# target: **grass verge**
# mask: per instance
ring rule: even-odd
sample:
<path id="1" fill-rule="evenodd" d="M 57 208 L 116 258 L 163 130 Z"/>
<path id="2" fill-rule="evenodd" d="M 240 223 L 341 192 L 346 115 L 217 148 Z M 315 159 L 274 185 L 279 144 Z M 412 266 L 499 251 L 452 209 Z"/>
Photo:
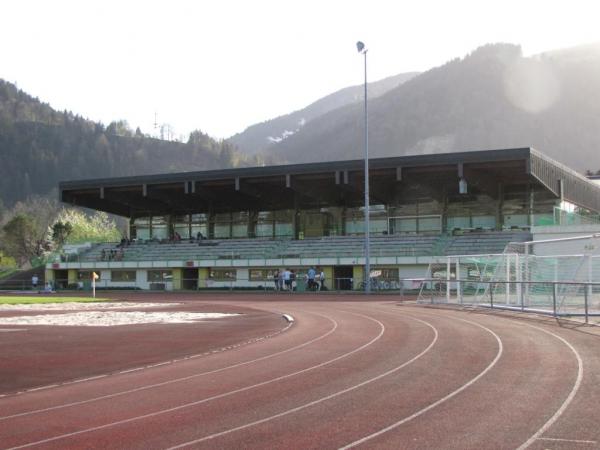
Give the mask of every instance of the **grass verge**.
<path id="1" fill-rule="evenodd" d="M 109 301 L 110 299 L 83 297 L 72 297 L 50 296 L 0 296 L 0 304 L 33 304 L 54 303 L 77 302 L 96 302 Z"/>

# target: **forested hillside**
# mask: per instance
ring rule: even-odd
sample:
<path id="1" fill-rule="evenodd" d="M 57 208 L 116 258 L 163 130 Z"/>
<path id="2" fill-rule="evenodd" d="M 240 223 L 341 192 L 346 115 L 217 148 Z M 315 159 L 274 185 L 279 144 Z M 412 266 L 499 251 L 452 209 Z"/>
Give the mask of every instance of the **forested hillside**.
<path id="1" fill-rule="evenodd" d="M 519 46 L 506 44 L 483 46 L 462 59 L 456 59 L 419 75 L 369 102 L 369 135 L 370 153 L 372 157 L 531 146 L 580 171 L 600 168 L 600 44 L 547 53 L 529 58 L 523 57 Z M 275 154 L 291 162 L 300 162 L 360 158 L 363 153 L 363 110 L 361 104 L 353 104 L 329 112 L 308 123 L 295 134 L 269 148 L 269 154 Z"/>
<path id="2" fill-rule="evenodd" d="M 252 125 L 242 132 L 227 139 L 246 154 L 252 155 L 258 152 L 267 150 L 272 146 L 294 134 L 311 121 L 329 112 L 345 106 L 359 102 L 364 98 L 363 85 L 344 88 L 312 103 L 303 109 L 260 123 Z M 368 98 L 376 98 L 416 76 L 418 72 L 409 72 L 385 78 L 368 84 Z"/>
<path id="3" fill-rule="evenodd" d="M 20 90 L 13 84 L 0 80 L 0 200 L 8 207 L 32 194 L 45 195 L 51 194 L 61 180 L 211 169 L 254 164 L 254 159 L 242 156 L 226 141 L 219 142 L 198 131 L 191 134 L 187 143 L 164 141 L 145 136 L 139 129 L 134 132 L 128 128 L 126 122 L 114 122 L 107 126 L 84 119 L 69 112 L 57 112 L 48 105 Z"/>

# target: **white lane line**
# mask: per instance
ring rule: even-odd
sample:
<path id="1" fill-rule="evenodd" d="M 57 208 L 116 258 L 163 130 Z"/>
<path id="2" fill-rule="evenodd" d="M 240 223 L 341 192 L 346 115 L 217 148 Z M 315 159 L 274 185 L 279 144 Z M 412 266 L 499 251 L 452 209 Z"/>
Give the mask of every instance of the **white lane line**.
<path id="1" fill-rule="evenodd" d="M 557 421 L 567 408 L 574 398 L 581 385 L 583 377 L 583 362 L 581 357 L 575 348 L 567 340 L 556 334 L 539 327 L 528 324 L 526 324 L 527 326 L 541 331 L 549 335 L 554 337 L 564 343 L 573 353 L 577 359 L 578 369 L 577 377 L 572 389 L 568 396 L 556 412 L 537 432 L 517 449 L 521 450 L 525 449 L 531 445 Z"/>
<path id="2" fill-rule="evenodd" d="M 99 375 L 95 376 L 79 379 L 73 381 L 70 383 L 78 383 L 83 382 L 100 379 L 105 377 L 108 375 Z"/>
<path id="3" fill-rule="evenodd" d="M 29 329 L 0 329 L 0 332 L 15 332 L 26 331 Z"/>
<path id="4" fill-rule="evenodd" d="M 190 441 L 168 448 L 168 450 L 173 450 L 192 445 L 248 428 L 297 412 L 352 391 L 392 374 L 411 364 L 431 350 L 437 341 L 439 336 L 436 328 L 429 323 L 410 316 L 405 316 L 423 323 L 433 330 L 434 336 L 431 342 L 422 352 L 400 365 L 379 375 L 345 389 L 302 405 L 268 417 L 217 433 L 212 434 L 195 440 Z"/>
<path id="5" fill-rule="evenodd" d="M 140 367 L 134 368 L 121 371 L 117 372 L 120 374 L 124 374 L 139 371 L 144 369 L 144 366 L 142 366 Z"/>
<path id="6" fill-rule="evenodd" d="M 34 392 L 43 390 L 58 386 L 58 384 L 53 384 L 55 385 L 49 385 L 36 388 L 30 390 L 30 392 Z"/>
<path id="7" fill-rule="evenodd" d="M 580 443 L 581 444 L 595 444 L 599 443 L 597 441 L 587 440 L 566 439 L 560 438 L 545 438 L 541 437 L 536 439 L 539 440 L 557 442 Z"/>
<path id="8" fill-rule="evenodd" d="M 92 380 L 99 378 L 123 374 L 126 373 L 154 367 L 153 365 L 149 366 L 145 366 L 127 370 L 125 371 L 108 373 L 82 379 L 78 379 L 50 385 L 27 389 L 6 395 L 20 395 L 42 389 L 67 386 L 84 381 Z M 287 331 L 294 323 L 288 323 L 288 325 L 282 329 L 274 333 L 264 336 L 256 338 L 240 343 L 236 344 L 237 347 L 245 346 L 263 341 L 274 337 Z M 211 354 L 225 351 L 222 349 L 217 350 L 212 350 L 204 353 L 184 356 L 179 358 L 162 362 L 159 365 L 173 364 L 190 359 L 207 356 Z M 0 421 L 1 421 L 7 418 L 16 417 L 22 414 L 0 417 Z M 48 410 L 47 408 L 42 410 L 35 410 L 27 413 L 34 413 Z M 66 405 L 70 406 L 71 404 Z"/>
<path id="9" fill-rule="evenodd" d="M 285 375 L 278 377 L 259 383 L 195 401 L 187 403 L 171 408 L 159 410 L 154 412 L 117 421 L 98 426 L 60 435 L 29 443 L 13 447 L 7 450 L 14 450 L 22 448 L 34 446 L 63 439 L 128 423 L 169 413 L 205 403 L 218 399 L 227 397 L 235 394 L 253 389 L 299 375 L 318 368 L 326 366 L 347 357 L 368 347 L 381 338 L 385 331 L 385 326 L 379 321 L 373 318 L 366 316 L 362 316 L 379 324 L 380 328 L 378 335 L 365 344 L 351 351 L 332 359 L 316 365 Z"/>
<path id="10" fill-rule="evenodd" d="M 481 372 L 475 377 L 454 391 L 435 402 L 409 416 L 378 431 L 339 448 L 342 450 L 355 447 L 392 430 L 402 425 L 427 412 L 457 395 L 472 385 L 488 373 L 496 364 L 503 353 L 503 345 L 502 341 L 498 335 L 488 328 L 475 322 L 463 319 L 455 318 L 452 319 L 458 320 L 478 326 L 494 336 L 498 344 L 498 351 L 496 356 L 490 364 Z"/>
<path id="11" fill-rule="evenodd" d="M 338 325 L 336 321 L 320 314 L 314 313 L 309 313 L 325 318 L 333 324 L 332 328 L 322 335 L 318 337 L 288 349 L 258 358 L 213 370 L 161 382 L 142 386 L 132 389 L 117 392 L 84 400 L 72 402 L 35 410 L 28 411 L 0 417 L 0 421 L 61 409 L 85 404 L 116 397 L 141 391 L 164 386 L 208 375 L 251 364 L 281 355 L 303 347 L 323 339 L 337 330 Z M 107 375 L 100 375 L 98 376 L 72 382 L 73 383 L 107 377 Z M 194 358 L 199 355 L 187 356 L 181 360 Z"/>

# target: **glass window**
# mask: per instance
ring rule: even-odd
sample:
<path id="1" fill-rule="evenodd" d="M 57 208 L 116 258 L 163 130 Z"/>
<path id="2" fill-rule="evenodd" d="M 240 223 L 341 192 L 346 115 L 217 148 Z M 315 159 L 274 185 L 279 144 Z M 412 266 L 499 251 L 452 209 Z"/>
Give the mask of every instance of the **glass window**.
<path id="1" fill-rule="evenodd" d="M 448 217 L 447 222 L 447 229 L 451 231 L 451 230 L 456 229 L 466 229 L 470 228 L 470 217 L 466 216 L 460 216 L 458 217 Z"/>
<path id="2" fill-rule="evenodd" d="M 496 217 L 492 215 L 483 215 L 479 216 L 472 216 L 472 227 L 475 228 L 494 229 L 496 224 Z"/>
<path id="3" fill-rule="evenodd" d="M 147 278 L 148 282 L 165 282 L 172 281 L 172 271 L 170 270 L 148 270 L 147 274 Z"/>
<path id="4" fill-rule="evenodd" d="M 259 237 L 271 237 L 273 234 L 273 223 L 269 223 L 263 222 L 262 223 L 258 223 L 256 227 L 256 236 Z"/>
<path id="5" fill-rule="evenodd" d="M 293 224 L 294 210 L 279 210 L 271 212 L 271 217 L 275 222 L 275 237 L 293 237 Z M 259 223 L 263 216 L 262 213 L 259 217 Z"/>
<path id="6" fill-rule="evenodd" d="M 190 236 L 189 215 L 185 215 L 183 216 L 175 216 L 173 219 L 173 228 L 174 232 L 178 233 L 182 239 L 188 239 Z"/>
<path id="7" fill-rule="evenodd" d="M 275 233 L 276 237 L 292 237 L 293 235 L 293 225 L 290 223 L 276 223 L 275 226 Z"/>
<path id="8" fill-rule="evenodd" d="M 264 268 L 260 269 L 250 269 L 249 274 L 250 281 L 272 281 L 275 273 L 276 269 L 271 269 Z"/>
<path id="9" fill-rule="evenodd" d="M 420 217 L 418 220 L 418 229 L 419 233 L 429 233 L 433 232 L 437 233 L 441 232 L 441 216 L 435 217 Z"/>
<path id="10" fill-rule="evenodd" d="M 381 275 L 380 278 L 384 280 L 399 280 L 399 269 L 397 268 L 375 268 L 375 270 L 377 270 L 381 271 Z"/>
<path id="11" fill-rule="evenodd" d="M 77 275 L 77 279 L 80 280 L 91 280 L 93 271 L 78 271 Z M 101 277 L 101 272 L 99 271 L 94 272 L 96 273 L 98 277 L 96 281 L 100 281 Z"/>
<path id="12" fill-rule="evenodd" d="M 226 239 L 231 237 L 231 232 L 230 223 L 215 223 L 214 230 L 214 237 L 217 239 Z"/>
<path id="13" fill-rule="evenodd" d="M 243 238 L 248 237 L 248 227 L 247 223 L 242 223 L 236 222 L 232 224 L 232 237 L 235 238 Z"/>
<path id="14" fill-rule="evenodd" d="M 136 280 L 136 271 L 134 270 L 117 270 L 119 271 L 113 270 L 115 271 L 111 271 L 111 281 L 116 282 L 135 282 Z"/>
<path id="15" fill-rule="evenodd" d="M 161 239 L 167 239 L 168 237 L 167 222 L 165 216 L 152 216 L 152 238 Z"/>
<path id="16" fill-rule="evenodd" d="M 216 281 L 236 281 L 237 277 L 237 269 L 221 268 L 217 269 L 209 269 L 209 279 Z"/>
<path id="17" fill-rule="evenodd" d="M 395 232 L 400 234 L 411 233 L 417 233 L 417 222 L 416 218 L 397 218 L 395 220 L 396 224 L 395 228 Z"/>
<path id="18" fill-rule="evenodd" d="M 509 228 L 512 227 L 526 227 L 528 224 L 528 215 L 524 214 L 513 214 L 509 215 L 504 215 L 504 226 Z"/>
<path id="19" fill-rule="evenodd" d="M 134 223 L 136 231 L 136 238 L 139 239 L 146 240 L 150 239 L 150 221 L 147 217 L 145 218 L 137 218 Z"/>

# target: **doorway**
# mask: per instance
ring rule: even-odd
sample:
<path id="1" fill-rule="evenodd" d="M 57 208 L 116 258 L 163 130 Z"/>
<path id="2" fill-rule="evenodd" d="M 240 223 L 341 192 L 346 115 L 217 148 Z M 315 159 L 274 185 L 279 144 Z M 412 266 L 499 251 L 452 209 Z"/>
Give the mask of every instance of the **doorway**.
<path id="1" fill-rule="evenodd" d="M 334 290 L 353 290 L 353 266 L 334 266 L 333 276 L 334 280 Z"/>
<path id="2" fill-rule="evenodd" d="M 183 277 L 181 286 L 183 290 L 197 290 L 198 286 L 198 268 L 187 268 L 182 270 L 182 277 Z"/>
<path id="3" fill-rule="evenodd" d="M 68 270 L 55 270 L 54 273 L 54 288 L 57 289 L 67 289 L 68 285 Z"/>

